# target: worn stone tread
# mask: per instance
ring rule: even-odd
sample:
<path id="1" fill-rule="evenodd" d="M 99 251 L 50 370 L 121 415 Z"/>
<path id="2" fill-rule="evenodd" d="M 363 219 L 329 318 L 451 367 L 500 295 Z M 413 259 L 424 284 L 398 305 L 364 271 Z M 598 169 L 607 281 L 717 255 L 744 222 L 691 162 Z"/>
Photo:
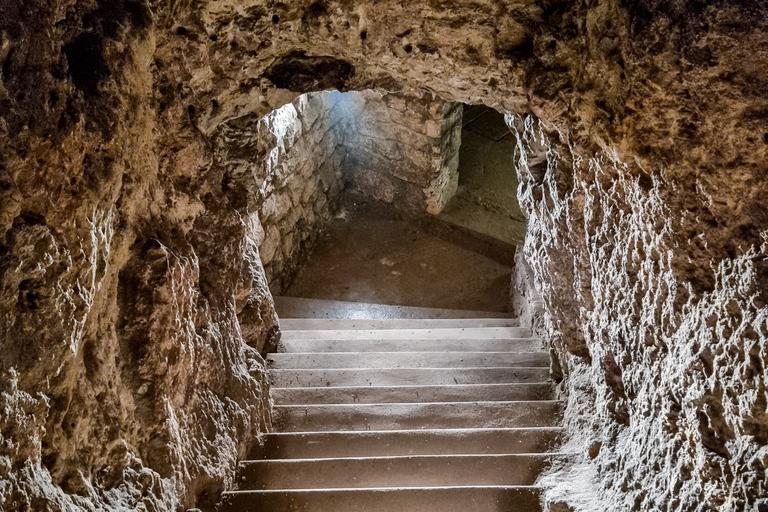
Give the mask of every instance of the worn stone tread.
<path id="1" fill-rule="evenodd" d="M 386 368 L 390 369 L 407 368 L 458 368 L 462 367 L 477 368 L 486 367 L 490 368 L 521 367 L 550 367 L 550 355 L 544 352 L 464 352 L 346 352 L 324 353 L 280 353 L 270 354 L 267 358 L 270 369 L 307 369 L 320 368 L 324 369 L 345 368 Z"/>
<path id="2" fill-rule="evenodd" d="M 296 459 L 245 461 L 241 463 L 238 469 L 241 490 L 286 489 L 315 488 L 426 487 L 493 485 L 532 485 L 539 474 L 548 467 L 551 456 L 542 454 L 484 454 L 480 455 L 423 455 Z"/>
<path id="3" fill-rule="evenodd" d="M 514 339 L 481 339 L 469 340 L 441 339 L 419 340 L 402 339 L 374 340 L 282 340 L 279 346 L 279 352 L 283 353 L 320 352 L 397 352 L 401 351 L 422 352 L 455 351 L 498 352 L 502 351 L 515 352 L 530 352 L 543 350 L 541 340 L 536 338 L 516 338 Z"/>
<path id="4" fill-rule="evenodd" d="M 411 318 L 418 319 L 443 318 L 450 319 L 473 318 L 510 318 L 508 313 L 492 311 L 464 310 L 406 306 L 332 300 L 301 298 L 297 297 L 275 296 L 274 301 L 278 315 L 282 318 L 312 318 L 365 319 Z"/>
<path id="5" fill-rule="evenodd" d="M 464 328 L 503 327 L 512 327 L 519 326 L 519 320 L 515 318 L 476 318 L 454 319 L 414 319 L 410 318 L 402 319 L 325 319 L 303 318 L 280 318 L 280 326 L 283 331 L 296 330 L 329 330 L 352 329 L 360 330 L 373 329 L 383 329 L 387 330 L 398 329 Z"/>
<path id="6" fill-rule="evenodd" d="M 324 387 L 272 388 L 271 395 L 276 403 L 284 405 L 314 404 L 391 403 L 500 401 L 550 400 L 555 398 L 555 389 L 551 382 L 535 383 L 483 384 L 428 386 L 358 386 Z"/>
<path id="7" fill-rule="evenodd" d="M 276 387 L 346 386 L 431 385 L 515 383 L 526 382 L 542 382 L 548 379 L 549 369 L 540 367 L 510 367 L 506 368 L 420 368 L 416 369 L 406 368 L 395 369 L 367 368 L 345 369 L 277 369 L 269 371 L 272 385 Z"/>
<path id="8" fill-rule="evenodd" d="M 222 496 L 225 510 L 241 512 L 260 512 L 269 511 L 292 512 L 396 512 L 541 512 L 540 489 L 530 486 L 467 486 L 460 487 L 404 488 L 349 489 L 316 489 L 225 492 Z"/>
<path id="9" fill-rule="evenodd" d="M 530 328 L 516 327 L 484 327 L 480 328 L 454 328 L 406 329 L 374 329 L 322 330 L 290 330 L 282 333 L 282 339 L 287 340 L 310 339 L 320 340 L 324 339 L 337 340 L 351 339 L 355 340 L 398 339 L 426 340 L 431 339 L 456 339 L 460 340 L 481 339 L 509 339 L 530 337 L 531 333 Z"/>
<path id="10" fill-rule="evenodd" d="M 530 428 L 440 429 L 368 431 L 295 432 L 279 432 L 265 435 L 264 444 L 254 449 L 249 456 L 250 460 L 336 457 L 351 457 L 413 455 L 481 454 L 486 453 L 540 453 L 552 451 L 561 444 L 563 431 L 562 427 L 534 427 Z"/>
<path id="11" fill-rule="evenodd" d="M 391 404 L 326 404 L 289 406 L 284 404 L 275 406 L 275 424 L 283 432 L 346 430 L 387 430 L 449 428 L 537 427 L 558 426 L 562 413 L 562 404 L 558 401 L 532 401 L 498 402 L 401 403 Z"/>

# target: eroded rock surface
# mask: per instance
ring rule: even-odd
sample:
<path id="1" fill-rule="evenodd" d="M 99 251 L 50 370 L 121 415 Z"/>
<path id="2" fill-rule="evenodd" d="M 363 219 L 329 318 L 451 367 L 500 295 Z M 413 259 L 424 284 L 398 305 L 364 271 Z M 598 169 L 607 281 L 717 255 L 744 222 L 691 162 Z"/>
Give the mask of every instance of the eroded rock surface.
<path id="1" fill-rule="evenodd" d="M 768 30 L 766 1 L 654 2 L 644 0 L 431 2 L 234 1 L 166 2 L 63 0 L 50 2 L 16 1 L 0 5 L 0 278 L 0 412 L 0 507 L 6 510 L 174 509 L 204 504 L 232 478 L 235 460 L 270 422 L 260 352 L 277 337 L 276 320 L 258 252 L 263 243 L 256 216 L 263 205 L 274 136 L 257 128 L 265 115 L 309 91 L 375 89 L 420 98 L 426 91 L 447 101 L 482 103 L 507 112 L 520 137 L 520 193 L 529 228 L 525 252 L 544 302 L 547 330 L 560 358 L 569 405 L 567 419 L 580 460 L 546 480 L 550 498 L 581 510 L 760 510 L 765 507 L 768 428 L 765 363 L 768 358 L 766 163 L 768 159 Z M 249 138 L 246 154 L 220 159 L 223 133 Z"/>
<path id="2" fill-rule="evenodd" d="M 209 501 L 229 482 L 236 459 L 270 422 L 263 362 L 257 350 L 243 343 L 233 297 L 247 296 L 267 309 L 253 344 L 265 343 L 276 322 L 258 256 L 249 240 L 247 224 L 222 192 L 221 183 L 207 173 L 202 141 L 192 128 L 186 106 L 171 113 L 156 96 L 162 87 L 156 76 L 156 20 L 146 4 L 127 2 L 5 2 L 2 7 L 2 70 L 0 135 L 2 212 L 0 319 L 0 504 L 1 510 L 171 510 Z"/>

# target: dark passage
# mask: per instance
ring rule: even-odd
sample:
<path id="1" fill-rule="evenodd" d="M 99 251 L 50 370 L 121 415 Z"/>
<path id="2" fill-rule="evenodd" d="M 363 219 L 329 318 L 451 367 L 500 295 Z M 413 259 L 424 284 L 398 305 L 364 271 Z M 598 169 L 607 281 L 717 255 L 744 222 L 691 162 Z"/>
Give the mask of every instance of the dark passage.
<path id="1" fill-rule="evenodd" d="M 524 245 L 526 222 L 518 203 L 517 194 L 518 181 L 514 165 L 516 138 L 507 125 L 503 114 L 483 105 L 464 105 L 459 162 L 459 189 L 440 216 L 445 221 L 488 236 L 511 245 Z"/>

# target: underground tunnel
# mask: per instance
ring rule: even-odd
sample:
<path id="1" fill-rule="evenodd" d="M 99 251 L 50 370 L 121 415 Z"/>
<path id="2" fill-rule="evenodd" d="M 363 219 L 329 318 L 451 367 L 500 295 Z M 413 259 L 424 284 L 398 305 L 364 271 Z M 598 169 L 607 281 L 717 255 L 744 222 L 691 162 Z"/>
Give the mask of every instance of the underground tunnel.
<path id="1" fill-rule="evenodd" d="M 0 511 L 144 510 L 149 511 L 238 510 L 237 500 L 282 494 L 290 500 L 261 510 L 384 509 L 498 510 L 679 512 L 768 510 L 768 304 L 768 214 L 765 206 L 768 153 L 768 4 L 764 1 L 633 0 L 445 1 L 303 1 L 6 0 L 0 11 Z M 291 500 L 291 489 L 238 489 L 256 454 L 294 421 L 279 400 L 305 393 L 275 384 L 292 347 L 308 346 L 299 320 L 279 311 L 280 301 L 302 278 L 335 226 L 349 226 L 367 216 L 409 227 L 409 237 L 459 245 L 499 273 L 471 291 L 481 303 L 401 304 L 399 310 L 376 310 L 408 325 L 461 325 L 468 318 L 417 318 L 425 308 L 488 312 L 469 337 L 437 340 L 421 330 L 425 343 L 366 362 L 370 379 L 391 379 L 364 392 L 378 401 L 423 385 L 433 394 L 418 423 L 392 430 L 399 450 L 426 450 L 439 437 L 446 476 L 467 485 L 367 485 L 387 498 L 353 504 L 352 480 L 333 470 L 310 471 L 300 484 L 308 487 L 324 474 L 349 491 Z M 523 356 L 528 366 L 514 366 L 546 403 L 534 406 L 512 393 L 503 400 L 447 400 L 472 370 L 458 368 L 445 389 L 412 376 L 444 370 L 446 346 L 459 347 L 488 376 Z M 557 419 L 541 453 L 469 454 L 502 442 L 484 435 L 521 435 L 545 427 L 493 424 L 467 437 L 450 437 L 479 418 Z M 335 351 L 313 357 L 341 376 L 350 334 L 313 335 L 314 350 L 329 344 Z M 340 450 L 336 461 L 381 441 L 362 431 L 353 442 L 316 444 Z M 415 403 L 403 401 L 384 418 L 369 404 L 354 404 L 378 430 Z M 441 249 L 404 284 L 416 297 Z M 391 278 L 399 261 L 374 251 L 369 258 Z M 352 415 L 340 413 L 306 420 L 314 432 Z M 460 264 L 435 270 L 435 276 L 478 279 Z M 324 300 L 366 305 L 375 298 L 337 295 Z M 365 331 L 378 332 L 384 318 L 364 318 Z M 402 455 L 395 461 L 406 475 L 414 459 Z M 514 357 L 493 347 L 527 346 Z M 473 478 L 492 473 L 496 483 L 479 485 Z M 373 337 L 356 331 L 356 351 Z M 457 300 L 471 285 L 442 295 Z M 507 161 L 514 174 L 494 175 Z M 505 465 L 524 458 L 527 470 Z M 413 348 L 439 346 L 419 356 Z"/>

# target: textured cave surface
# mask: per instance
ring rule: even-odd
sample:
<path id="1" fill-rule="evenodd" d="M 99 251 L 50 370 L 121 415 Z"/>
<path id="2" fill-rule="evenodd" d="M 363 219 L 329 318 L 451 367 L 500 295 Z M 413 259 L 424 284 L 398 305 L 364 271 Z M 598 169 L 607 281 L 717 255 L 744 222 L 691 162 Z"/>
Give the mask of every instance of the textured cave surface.
<path id="1" fill-rule="evenodd" d="M 281 207 L 268 219 L 269 197 L 291 192 L 280 172 L 280 149 L 292 135 L 276 117 L 302 93 L 333 89 L 487 105 L 505 113 L 518 138 L 519 199 L 529 223 L 518 284 L 535 283 L 540 314 L 527 312 L 549 340 L 558 360 L 571 444 L 582 455 L 542 480 L 554 509 L 626 511 L 767 510 L 768 496 L 768 297 L 768 3 L 764 0 L 607 0 L 359 1 L 304 0 L 290 3 L 261 1 L 5 0 L 0 7 L 0 510 L 175 510 L 208 505 L 232 480 L 236 460 L 271 426 L 262 354 L 275 344 L 279 331 L 260 251 L 266 250 L 266 225 L 292 210 Z M 319 188 L 306 188 L 308 196 L 333 196 L 337 169 L 319 169 L 326 160 L 306 158 L 319 168 L 304 170 Z M 283 233 L 271 236 L 286 249 L 267 266 L 294 265 Z M 334 154 L 315 140 L 311 150 L 326 156 Z"/>

